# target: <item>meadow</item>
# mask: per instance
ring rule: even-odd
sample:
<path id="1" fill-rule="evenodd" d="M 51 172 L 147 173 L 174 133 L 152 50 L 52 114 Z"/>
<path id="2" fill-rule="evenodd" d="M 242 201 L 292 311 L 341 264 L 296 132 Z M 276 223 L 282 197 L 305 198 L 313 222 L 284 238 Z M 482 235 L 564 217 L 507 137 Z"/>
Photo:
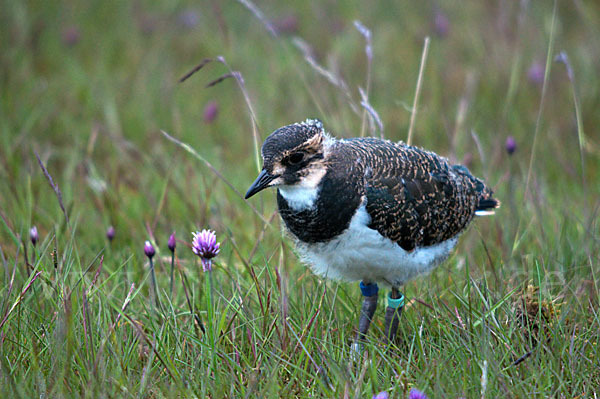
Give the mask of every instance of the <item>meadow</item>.
<path id="1" fill-rule="evenodd" d="M 458 1 L 304 2 L 255 1 L 6 1 L 0 7 L 0 289 L 0 398 L 117 397 L 274 397 L 405 398 L 416 388 L 431 398 L 597 398 L 600 394 L 600 215 L 600 5 L 586 0 L 462 2 Z M 503 205 L 493 217 L 479 218 L 462 236 L 454 255 L 435 271 L 402 287 L 407 300 L 397 342 L 391 346 L 382 344 L 384 307 L 381 302 L 361 357 L 350 354 L 362 298 L 357 283 L 326 281 L 314 276 L 295 256 L 293 243 L 277 215 L 274 192 L 265 192 L 245 202 L 243 195 L 260 169 L 259 148 L 263 139 L 277 127 L 315 117 L 336 137 L 380 136 L 421 146 L 463 164 L 490 184 Z M 221 246 L 208 273 L 191 249 L 192 232 L 213 229 Z M 152 243 L 157 289 L 155 294 L 145 241 Z M 174 257 L 166 244 L 175 231 Z M 32 243 L 30 228 L 38 229 Z"/>

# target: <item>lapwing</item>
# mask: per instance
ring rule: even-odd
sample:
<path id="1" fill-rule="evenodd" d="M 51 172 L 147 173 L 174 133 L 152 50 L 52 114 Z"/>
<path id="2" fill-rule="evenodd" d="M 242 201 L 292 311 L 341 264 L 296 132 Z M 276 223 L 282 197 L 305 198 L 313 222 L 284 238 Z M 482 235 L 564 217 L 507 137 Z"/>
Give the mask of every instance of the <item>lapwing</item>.
<path id="1" fill-rule="evenodd" d="M 448 257 L 456 245 L 459 237 L 475 216 L 492 214 L 501 203 L 492 197 L 493 191 L 479 179 L 473 176 L 465 166 L 451 164 L 446 158 L 417 147 L 376 138 L 336 139 L 326 132 L 320 120 L 309 119 L 303 122 L 281 127 L 269 135 L 262 146 L 263 169 L 245 195 L 246 200 L 267 187 L 276 187 L 279 212 L 287 228 L 296 240 L 298 252 L 315 274 L 336 280 L 359 281 L 363 299 L 356 344 L 364 340 L 377 306 L 378 284 L 391 287 L 385 317 L 385 334 L 390 341 L 394 340 L 405 299 L 399 290 L 403 284 L 421 274 L 429 272 Z"/>

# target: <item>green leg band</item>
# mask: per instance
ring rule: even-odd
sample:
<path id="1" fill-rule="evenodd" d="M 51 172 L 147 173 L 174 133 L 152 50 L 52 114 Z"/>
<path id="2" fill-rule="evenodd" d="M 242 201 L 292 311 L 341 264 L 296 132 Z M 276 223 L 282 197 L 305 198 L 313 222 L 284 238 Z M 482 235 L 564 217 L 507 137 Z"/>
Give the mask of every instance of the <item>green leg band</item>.
<path id="1" fill-rule="evenodd" d="M 390 307 L 394 309 L 400 308 L 404 306 L 404 295 L 400 294 L 402 295 L 400 297 L 395 299 L 390 297 L 390 295 L 387 296 L 387 301 L 388 307 Z"/>

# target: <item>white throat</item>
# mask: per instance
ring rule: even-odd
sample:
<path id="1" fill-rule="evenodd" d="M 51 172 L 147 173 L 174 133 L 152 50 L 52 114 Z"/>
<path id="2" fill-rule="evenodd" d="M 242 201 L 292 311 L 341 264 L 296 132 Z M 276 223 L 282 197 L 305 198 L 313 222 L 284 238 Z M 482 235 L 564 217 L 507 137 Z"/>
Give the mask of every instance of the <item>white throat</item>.
<path id="1" fill-rule="evenodd" d="M 309 187 L 311 186 L 293 185 L 283 185 L 278 187 L 280 193 L 292 209 L 296 211 L 301 211 L 311 209 L 315 206 L 315 202 L 318 196 L 319 186 Z"/>
<path id="2" fill-rule="evenodd" d="M 322 180 L 326 173 L 326 168 L 313 170 L 308 176 L 305 176 L 298 184 L 292 185 L 282 185 L 278 186 L 279 192 L 293 210 L 297 211 L 301 211 L 313 208 L 319 193 L 321 180 Z"/>

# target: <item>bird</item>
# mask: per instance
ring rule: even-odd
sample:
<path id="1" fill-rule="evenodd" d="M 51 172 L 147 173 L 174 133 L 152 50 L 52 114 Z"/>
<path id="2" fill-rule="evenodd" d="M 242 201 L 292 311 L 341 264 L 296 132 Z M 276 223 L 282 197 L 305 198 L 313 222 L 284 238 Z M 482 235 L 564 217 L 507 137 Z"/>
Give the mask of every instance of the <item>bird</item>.
<path id="1" fill-rule="evenodd" d="M 449 257 L 456 245 L 461 234 L 476 216 L 492 215 L 501 204 L 493 195 L 493 190 L 481 180 L 473 176 L 465 166 L 453 164 L 446 158 L 418 147 L 379 138 L 337 138 L 326 132 L 320 119 L 307 120 L 278 128 L 266 138 L 261 148 L 263 168 L 244 196 L 246 200 L 266 188 L 276 187 L 278 211 L 286 227 L 296 241 L 296 247 L 303 262 L 309 265 L 315 274 L 329 279 L 358 282 L 363 296 L 357 335 L 353 345 L 359 345 L 364 342 L 377 307 L 379 284 L 391 288 L 387 298 L 384 333 L 389 343 L 395 340 L 405 297 L 399 290 L 405 283 L 418 276 L 429 272 Z"/>

